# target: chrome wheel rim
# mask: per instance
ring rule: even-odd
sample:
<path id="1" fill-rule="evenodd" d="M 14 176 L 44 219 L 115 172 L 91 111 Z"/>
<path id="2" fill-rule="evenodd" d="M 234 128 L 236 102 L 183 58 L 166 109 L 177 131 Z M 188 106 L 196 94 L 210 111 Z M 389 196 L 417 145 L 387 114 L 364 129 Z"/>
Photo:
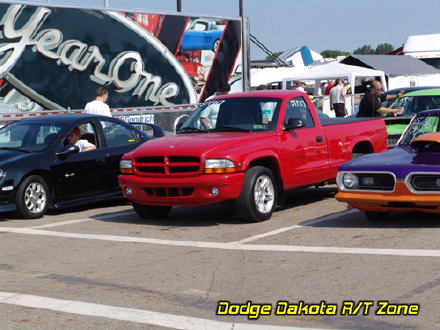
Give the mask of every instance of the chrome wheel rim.
<path id="1" fill-rule="evenodd" d="M 256 181 L 254 191 L 254 199 L 257 210 L 262 213 L 268 213 L 272 210 L 274 203 L 274 186 L 271 179 L 265 175 L 261 175 Z"/>
<path id="2" fill-rule="evenodd" d="M 46 191 L 43 184 L 36 182 L 32 182 L 34 183 L 29 184 L 25 191 L 24 198 L 25 205 L 29 212 L 34 213 L 34 214 L 39 213 L 43 211 L 46 205 L 47 200 L 47 196 Z"/>

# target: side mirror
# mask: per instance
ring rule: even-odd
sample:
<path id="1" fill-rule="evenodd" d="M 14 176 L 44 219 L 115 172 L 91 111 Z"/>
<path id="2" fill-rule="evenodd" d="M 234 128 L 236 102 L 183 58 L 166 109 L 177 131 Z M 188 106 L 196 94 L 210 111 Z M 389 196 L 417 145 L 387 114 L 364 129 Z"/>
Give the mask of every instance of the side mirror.
<path id="1" fill-rule="evenodd" d="M 301 119 L 297 118 L 289 118 L 286 123 L 284 127 L 284 130 L 288 130 L 300 128 L 305 126 L 304 122 Z"/>
<path id="2" fill-rule="evenodd" d="M 67 144 L 61 151 L 56 154 L 58 156 L 66 156 L 70 154 L 79 153 L 79 147 L 73 144 Z"/>

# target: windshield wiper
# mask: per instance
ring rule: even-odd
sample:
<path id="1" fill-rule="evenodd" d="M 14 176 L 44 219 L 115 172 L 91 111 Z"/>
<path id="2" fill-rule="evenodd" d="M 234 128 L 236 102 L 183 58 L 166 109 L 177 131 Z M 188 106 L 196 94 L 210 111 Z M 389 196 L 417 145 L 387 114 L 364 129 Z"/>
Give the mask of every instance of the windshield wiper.
<path id="1" fill-rule="evenodd" d="M 20 148 L 6 147 L 0 147 L 0 150 L 9 150 L 22 152 L 27 153 L 32 153 L 32 152 L 28 150 L 18 149 Z"/>
<path id="2" fill-rule="evenodd" d="M 217 127 L 214 129 L 210 131 L 234 131 L 247 132 L 251 132 L 251 130 L 233 126 L 219 126 L 221 127 Z"/>

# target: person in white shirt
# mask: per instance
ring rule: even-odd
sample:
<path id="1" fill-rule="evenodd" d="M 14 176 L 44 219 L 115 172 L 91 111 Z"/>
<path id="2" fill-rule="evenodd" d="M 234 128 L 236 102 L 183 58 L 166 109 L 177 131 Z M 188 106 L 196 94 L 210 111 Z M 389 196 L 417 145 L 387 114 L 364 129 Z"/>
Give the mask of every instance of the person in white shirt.
<path id="1" fill-rule="evenodd" d="M 207 130 L 215 128 L 218 114 L 220 106 L 219 104 L 211 104 L 213 105 L 208 105 L 205 109 L 201 111 L 200 116 L 200 122 L 203 126 L 203 128 Z M 218 88 L 216 93 L 215 93 L 204 101 L 208 101 L 213 98 L 217 96 L 225 95 L 229 94 L 230 90 L 230 86 L 228 82 L 221 82 Z"/>
<path id="2" fill-rule="evenodd" d="M 80 152 L 84 151 L 88 151 L 96 149 L 96 146 L 88 141 L 80 139 L 81 133 L 79 128 L 77 127 L 70 132 L 67 138 L 67 142 L 70 144 L 73 144 L 79 147 Z"/>
<path id="3" fill-rule="evenodd" d="M 84 113 L 102 115 L 112 117 L 109 106 L 105 103 L 108 99 L 108 91 L 105 87 L 101 87 L 97 89 L 96 94 L 96 99 L 86 104 L 85 108 Z"/>
<path id="4" fill-rule="evenodd" d="M 335 111 L 336 117 L 345 117 L 346 113 L 345 106 L 345 100 L 346 90 L 344 87 L 341 79 L 336 79 L 334 87 L 331 88 L 330 93 L 330 109 Z"/>

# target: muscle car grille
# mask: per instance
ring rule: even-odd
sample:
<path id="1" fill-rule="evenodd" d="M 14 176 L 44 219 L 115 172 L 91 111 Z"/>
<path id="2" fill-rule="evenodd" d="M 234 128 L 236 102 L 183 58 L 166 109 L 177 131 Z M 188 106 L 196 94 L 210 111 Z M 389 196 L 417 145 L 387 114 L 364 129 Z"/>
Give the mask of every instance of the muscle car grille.
<path id="1" fill-rule="evenodd" d="M 161 188 L 152 187 L 150 188 L 144 188 L 145 192 L 152 196 L 159 197 L 175 197 L 188 196 L 192 194 L 194 189 L 192 188 L 171 187 Z"/>
<path id="2" fill-rule="evenodd" d="M 396 145 L 401 136 L 401 134 L 389 134 L 387 139 L 388 147 L 390 148 L 394 148 Z"/>
<path id="3" fill-rule="evenodd" d="M 395 186 L 395 181 L 394 177 L 390 174 L 380 174 L 372 173 L 370 174 L 358 174 L 359 185 L 359 189 L 366 190 L 393 191 Z"/>
<path id="4" fill-rule="evenodd" d="M 440 190 L 440 175 L 430 175 L 416 174 L 411 177 L 410 184 L 413 189 L 417 191 L 432 191 L 439 192 Z"/>
<path id="5" fill-rule="evenodd" d="M 201 162 L 199 157 L 187 156 L 150 156 L 146 157 L 140 157 L 136 159 L 134 166 L 136 171 L 141 174 L 157 176 L 170 175 L 186 174 L 187 175 L 194 175 L 200 172 L 202 167 Z"/>

